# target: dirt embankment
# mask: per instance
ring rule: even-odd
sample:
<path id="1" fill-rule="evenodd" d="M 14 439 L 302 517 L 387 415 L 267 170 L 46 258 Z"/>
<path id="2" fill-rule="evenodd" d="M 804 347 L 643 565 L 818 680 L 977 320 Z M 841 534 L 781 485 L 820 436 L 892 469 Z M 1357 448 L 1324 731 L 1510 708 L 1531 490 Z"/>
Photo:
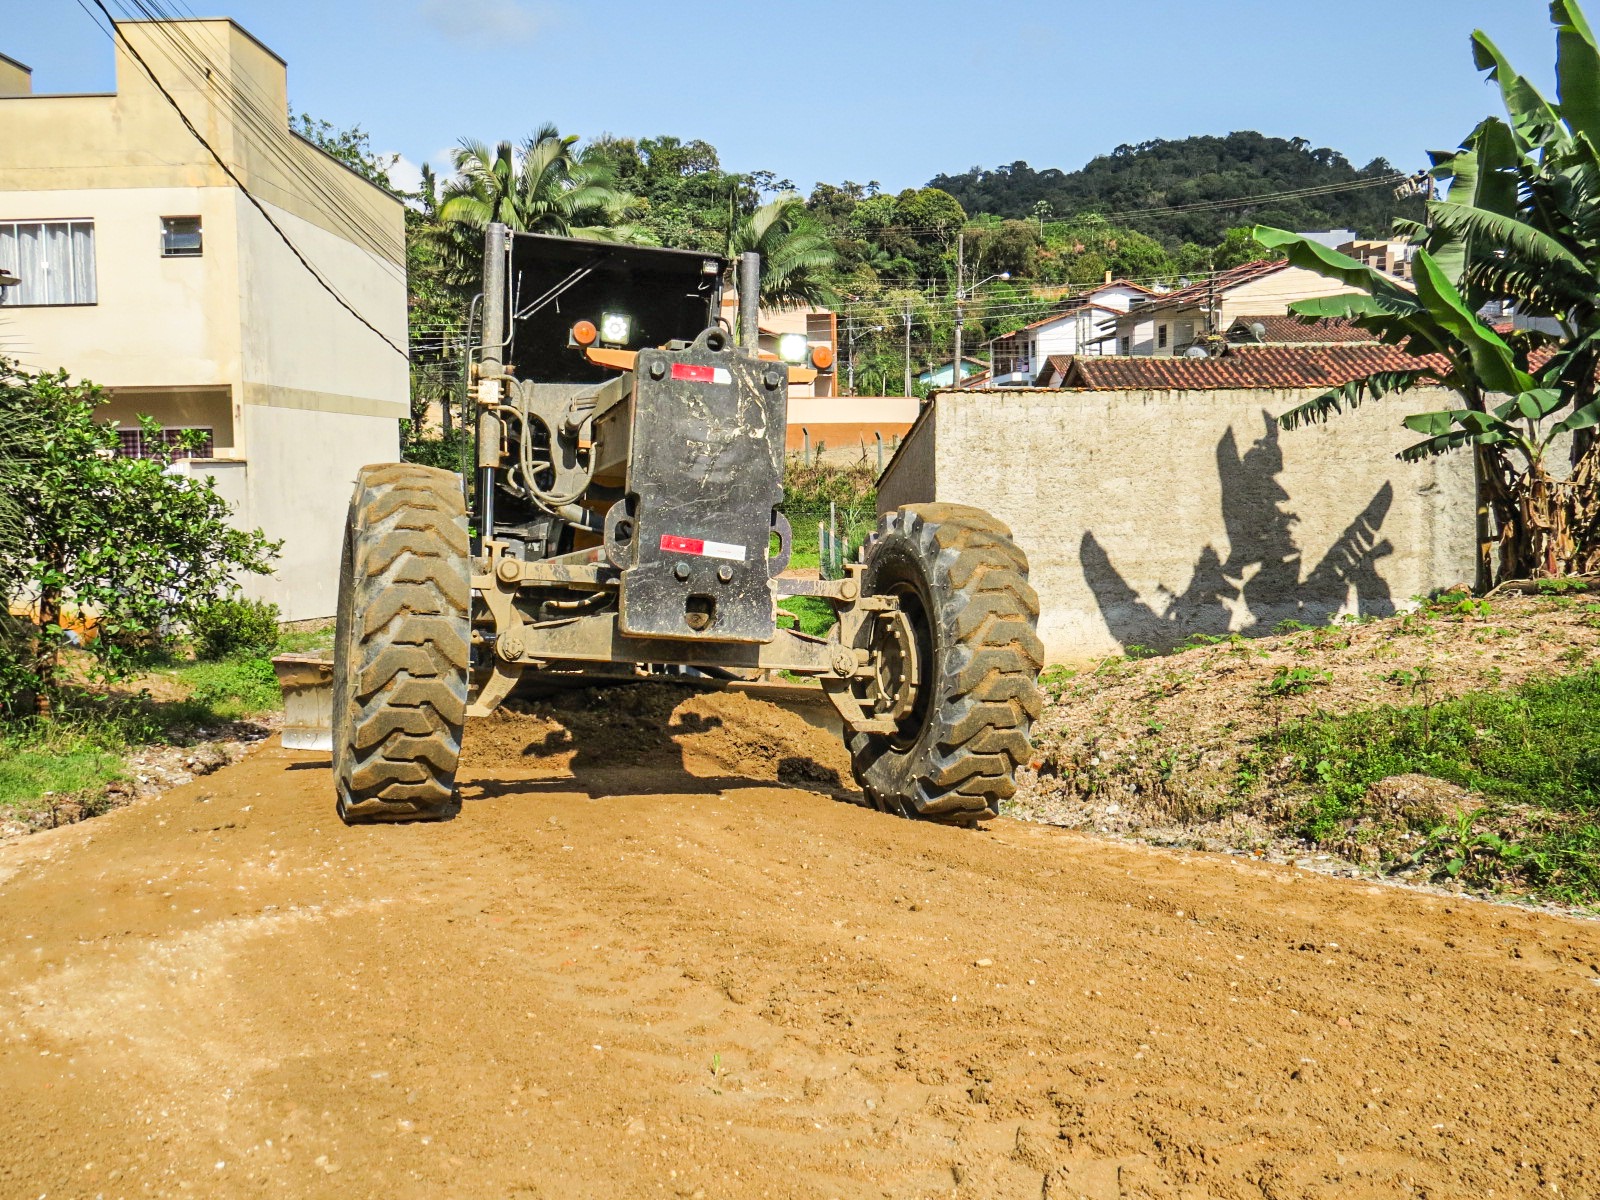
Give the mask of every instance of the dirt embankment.
<path id="1" fill-rule="evenodd" d="M 1008 813 L 1064 826 L 1209 849 L 1260 848 L 1280 856 L 1306 852 L 1304 845 L 1284 833 L 1307 793 L 1292 780 L 1272 777 L 1273 763 L 1251 762 L 1258 739 L 1304 717 L 1382 705 L 1432 705 L 1475 691 L 1507 689 L 1530 680 L 1557 676 L 1600 664 L 1600 595 L 1578 592 L 1553 595 L 1505 595 L 1479 601 L 1462 594 L 1410 614 L 1370 622 L 1338 624 L 1256 639 L 1214 640 L 1173 655 L 1136 660 L 1107 659 L 1096 668 L 1045 676 L 1053 697 L 1035 731 L 1035 769 L 1023 772 Z M 1485 801 L 1421 780 L 1399 780 L 1390 792 L 1410 787 L 1435 810 L 1469 809 Z M 1247 785 L 1242 768 L 1261 778 Z"/>
<path id="2" fill-rule="evenodd" d="M 460 818 L 442 825 L 344 829 L 334 818 L 326 760 L 269 747 L 209 777 L 97 819 L 0 849 L 0 1196 L 677 1197 L 1117 1197 L 1586 1196 L 1600 1189 L 1600 926 L 1328 879 L 1284 867 L 1111 844 L 1005 819 L 979 834 L 895 820 L 833 797 L 826 773 L 843 769 L 837 745 L 799 719 L 740 697 L 626 691 L 546 703 L 472 731 Z"/>

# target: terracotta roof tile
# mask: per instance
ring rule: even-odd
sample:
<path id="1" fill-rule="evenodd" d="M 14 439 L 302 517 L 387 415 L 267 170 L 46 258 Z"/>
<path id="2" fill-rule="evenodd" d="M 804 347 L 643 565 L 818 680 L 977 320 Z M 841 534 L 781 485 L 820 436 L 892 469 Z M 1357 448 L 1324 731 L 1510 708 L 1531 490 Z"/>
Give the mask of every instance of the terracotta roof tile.
<path id="1" fill-rule="evenodd" d="M 1344 318 L 1321 318 L 1311 322 L 1304 321 L 1292 315 L 1243 316 L 1237 317 L 1228 330 L 1229 340 L 1239 339 L 1242 345 L 1250 345 L 1250 327 L 1258 323 L 1265 329 L 1262 344 L 1304 345 L 1319 345 L 1343 343 L 1370 343 L 1379 340 L 1371 332 Z"/>
<path id="2" fill-rule="evenodd" d="M 1335 387 L 1375 372 L 1411 370 L 1444 365 L 1435 355 L 1418 359 L 1399 347 L 1374 342 L 1323 346 L 1235 346 L 1224 355 L 1204 358 L 1121 356 L 1051 356 L 1045 376 L 1061 380 L 1060 386 L 1088 390 L 1204 390 L 1264 388 L 1299 389 Z"/>
<path id="3" fill-rule="evenodd" d="M 1141 307 L 1149 307 L 1158 304 L 1163 307 L 1194 302 L 1216 292 L 1221 292 L 1287 268 L 1290 264 L 1285 260 L 1256 260 L 1220 272 L 1212 279 L 1204 280 L 1159 296 Z"/>

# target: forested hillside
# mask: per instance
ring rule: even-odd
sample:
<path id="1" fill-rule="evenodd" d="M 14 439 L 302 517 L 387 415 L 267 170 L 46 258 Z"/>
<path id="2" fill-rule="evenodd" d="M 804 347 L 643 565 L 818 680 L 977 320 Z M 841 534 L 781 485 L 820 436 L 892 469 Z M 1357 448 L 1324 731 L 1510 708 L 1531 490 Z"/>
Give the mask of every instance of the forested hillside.
<path id="1" fill-rule="evenodd" d="M 1035 170 L 1026 162 L 935 177 L 929 185 L 952 194 L 967 212 L 1018 218 L 1065 218 L 1096 211 L 1173 247 L 1188 242 L 1206 245 L 1218 243 L 1230 228 L 1257 222 L 1292 229 L 1352 228 L 1367 236 L 1386 235 L 1394 216 L 1421 217 L 1420 200 L 1397 201 L 1390 186 L 1378 181 L 1420 169 L 1421 163 L 1396 167 L 1381 157 L 1358 169 L 1336 150 L 1314 147 L 1301 137 L 1287 140 L 1244 130 L 1223 136 L 1200 136 L 1119 146 L 1075 171 Z M 1172 208 L 1252 196 L 1264 197 L 1258 205 L 1219 207 L 1139 214 L 1139 210 Z M 1295 197 L 1267 198 L 1282 192 L 1310 193 Z M 1368 180 L 1372 186 L 1349 187 Z"/>

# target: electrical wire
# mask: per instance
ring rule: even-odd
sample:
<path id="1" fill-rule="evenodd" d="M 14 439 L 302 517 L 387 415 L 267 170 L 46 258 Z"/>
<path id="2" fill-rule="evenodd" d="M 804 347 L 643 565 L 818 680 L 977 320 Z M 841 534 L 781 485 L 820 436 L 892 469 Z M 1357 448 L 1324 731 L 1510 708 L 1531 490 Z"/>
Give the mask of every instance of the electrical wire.
<path id="1" fill-rule="evenodd" d="M 316 282 L 344 309 L 388 346 L 403 358 L 408 358 L 407 351 L 394 342 L 356 309 L 310 262 L 233 169 L 196 127 L 138 50 L 117 25 L 103 0 L 90 0 L 111 24 L 117 38 L 178 116 L 185 127 L 257 211 Z"/>
<path id="2" fill-rule="evenodd" d="M 359 208 L 349 203 L 319 170 L 311 169 L 304 156 L 308 141 L 289 130 L 286 114 L 273 114 L 251 78 L 237 79 L 232 72 L 220 70 L 213 59 L 190 36 L 188 23 L 173 16 L 155 0 L 113 0 L 125 14 L 149 26 L 167 43 L 169 61 L 199 91 L 221 91 L 231 125 L 282 167 L 282 186 L 354 236 L 355 240 L 380 258 L 385 270 L 403 279 L 404 246 Z"/>

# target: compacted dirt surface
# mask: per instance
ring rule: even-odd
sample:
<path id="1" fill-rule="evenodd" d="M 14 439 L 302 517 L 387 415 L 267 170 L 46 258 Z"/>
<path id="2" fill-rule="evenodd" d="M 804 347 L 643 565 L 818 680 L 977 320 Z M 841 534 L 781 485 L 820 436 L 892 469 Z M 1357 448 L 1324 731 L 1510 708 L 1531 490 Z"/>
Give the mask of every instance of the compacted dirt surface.
<path id="1" fill-rule="evenodd" d="M 266 746 L 218 773 L 88 822 L 0 846 L 0 1196 L 656 1197 L 1448 1197 L 1600 1195 L 1600 925 L 1219 857 L 1112 844 L 1048 827 L 1001 820 L 977 833 L 900 821 L 857 806 L 837 743 L 796 716 L 748 698 L 642 689 L 575 695 L 470 730 L 461 815 L 447 824 L 345 828 L 335 819 L 326 759 Z"/>

